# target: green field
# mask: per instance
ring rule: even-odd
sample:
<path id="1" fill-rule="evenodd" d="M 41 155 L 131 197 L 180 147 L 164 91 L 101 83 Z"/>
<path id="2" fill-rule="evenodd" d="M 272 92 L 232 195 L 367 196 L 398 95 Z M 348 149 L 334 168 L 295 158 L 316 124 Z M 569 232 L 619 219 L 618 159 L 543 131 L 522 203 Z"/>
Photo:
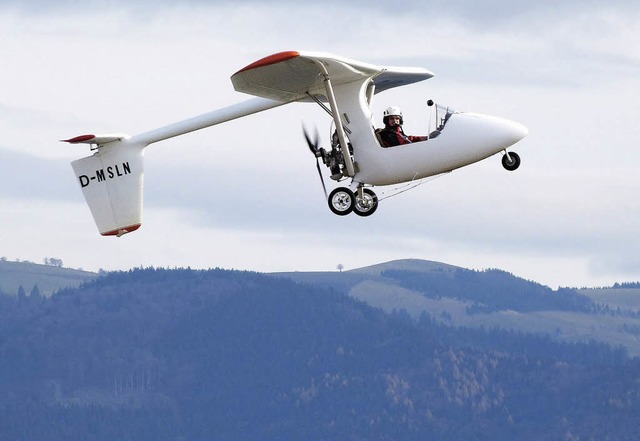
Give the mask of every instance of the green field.
<path id="1" fill-rule="evenodd" d="M 50 296 L 59 289 L 67 287 L 76 287 L 86 281 L 93 279 L 98 276 L 96 273 L 73 269 L 27 262 L 18 262 L 0 261 L 0 292 L 16 295 L 21 285 L 28 296 L 36 285 L 41 295 L 46 296 Z"/>

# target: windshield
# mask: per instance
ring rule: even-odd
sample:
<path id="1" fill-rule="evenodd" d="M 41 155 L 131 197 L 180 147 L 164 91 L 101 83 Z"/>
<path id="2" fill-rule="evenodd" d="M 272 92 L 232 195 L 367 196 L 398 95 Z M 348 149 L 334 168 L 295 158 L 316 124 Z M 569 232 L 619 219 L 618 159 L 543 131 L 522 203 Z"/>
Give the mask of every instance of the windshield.
<path id="1" fill-rule="evenodd" d="M 430 100 L 426 103 L 431 107 L 431 112 L 429 118 L 428 133 L 429 133 L 428 137 L 429 139 L 437 137 L 444 129 L 451 115 L 455 113 L 455 111 L 447 106 L 441 105 Z"/>

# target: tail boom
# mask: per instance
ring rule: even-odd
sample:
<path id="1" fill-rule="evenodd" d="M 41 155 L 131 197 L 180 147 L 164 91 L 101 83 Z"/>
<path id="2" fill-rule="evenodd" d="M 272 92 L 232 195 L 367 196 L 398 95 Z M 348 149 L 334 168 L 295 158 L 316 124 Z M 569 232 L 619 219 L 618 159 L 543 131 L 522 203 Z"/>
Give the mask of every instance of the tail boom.
<path id="1" fill-rule="evenodd" d="M 101 235 L 119 237 L 140 228 L 142 222 L 144 159 L 143 150 L 150 144 L 283 105 L 284 102 L 261 98 L 255 98 L 131 137 L 120 134 L 97 135 L 91 134 L 80 135 L 63 141 L 72 144 L 92 144 L 93 155 L 72 162 L 72 166 L 95 222 Z"/>

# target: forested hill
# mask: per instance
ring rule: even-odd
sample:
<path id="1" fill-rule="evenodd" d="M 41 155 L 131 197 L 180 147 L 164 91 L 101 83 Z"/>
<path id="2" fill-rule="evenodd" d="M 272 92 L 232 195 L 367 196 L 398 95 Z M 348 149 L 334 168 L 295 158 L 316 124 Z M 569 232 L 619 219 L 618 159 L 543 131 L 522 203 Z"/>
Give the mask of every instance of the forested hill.
<path id="1" fill-rule="evenodd" d="M 481 440 L 634 439 L 640 431 L 640 363 L 621 350 L 602 344 L 557 343 L 545 337 L 496 330 L 459 328 L 442 324 L 425 313 L 415 321 L 405 312 L 387 313 L 349 297 L 340 291 L 252 273 L 217 270 L 202 271 L 148 269 L 109 274 L 84 285 L 59 292 L 51 298 L 0 295 L 0 439 L 15 440 L 295 440 L 432 440 Z"/>
<path id="2" fill-rule="evenodd" d="M 559 311 L 590 312 L 594 309 L 594 304 L 588 297 L 581 295 L 574 289 L 560 289 L 555 291 L 546 286 L 517 277 L 505 271 L 494 269 L 479 271 L 462 268 L 436 262 L 413 259 L 405 259 L 344 272 L 302 272 L 274 274 L 300 282 L 316 284 L 348 291 L 363 282 L 383 283 L 387 286 L 400 287 L 417 292 L 428 298 L 439 299 L 445 297 L 466 301 L 475 312 L 493 312 L 501 310 L 509 310 L 521 312 L 546 311 L 548 310 Z"/>
<path id="3" fill-rule="evenodd" d="M 634 356 L 640 356 L 640 291 L 635 284 L 618 285 L 610 289 L 577 289 L 561 288 L 556 290 L 497 269 L 471 270 L 442 263 L 415 259 L 404 259 L 347 271 L 278 273 L 271 276 L 290 279 L 301 283 L 327 287 L 345 292 L 350 296 L 386 311 L 404 310 L 417 320 L 424 312 L 439 322 L 452 326 L 480 329 L 500 329 L 548 335 L 558 341 L 589 342 L 594 339 L 615 346 L 623 346 Z"/>

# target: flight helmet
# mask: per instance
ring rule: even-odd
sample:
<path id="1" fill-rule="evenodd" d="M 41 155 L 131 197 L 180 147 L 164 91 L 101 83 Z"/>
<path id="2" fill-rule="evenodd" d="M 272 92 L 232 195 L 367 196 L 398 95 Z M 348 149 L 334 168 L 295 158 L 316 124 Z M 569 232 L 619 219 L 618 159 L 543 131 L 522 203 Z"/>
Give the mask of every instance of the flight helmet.
<path id="1" fill-rule="evenodd" d="M 389 106 L 383 113 L 383 122 L 386 126 L 388 123 L 388 117 L 391 116 L 399 116 L 400 118 L 400 125 L 404 124 L 403 123 L 403 120 L 402 113 L 399 107 L 395 106 Z"/>

